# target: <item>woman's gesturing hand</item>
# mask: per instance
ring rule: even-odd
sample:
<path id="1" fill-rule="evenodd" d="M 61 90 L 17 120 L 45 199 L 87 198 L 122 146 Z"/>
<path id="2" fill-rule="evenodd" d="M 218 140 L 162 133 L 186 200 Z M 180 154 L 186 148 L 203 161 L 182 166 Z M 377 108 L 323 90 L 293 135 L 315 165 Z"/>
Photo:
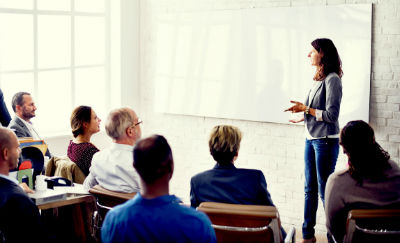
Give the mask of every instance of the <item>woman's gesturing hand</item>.
<path id="1" fill-rule="evenodd" d="M 306 110 L 306 106 L 302 103 L 297 101 L 289 101 L 294 104 L 296 104 L 291 107 L 285 110 L 284 112 L 289 111 L 291 111 L 293 113 L 304 112 Z"/>

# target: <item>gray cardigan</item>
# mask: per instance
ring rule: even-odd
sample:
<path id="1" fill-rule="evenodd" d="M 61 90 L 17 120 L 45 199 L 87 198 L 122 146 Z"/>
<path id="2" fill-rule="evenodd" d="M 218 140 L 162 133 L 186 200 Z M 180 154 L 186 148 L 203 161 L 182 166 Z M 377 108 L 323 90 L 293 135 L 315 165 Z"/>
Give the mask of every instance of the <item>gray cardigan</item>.
<path id="1" fill-rule="evenodd" d="M 313 137 L 326 137 L 324 136 L 339 134 L 340 129 L 338 119 L 340 110 L 340 106 L 342 95 L 342 86 L 340 77 L 335 73 L 330 73 L 325 79 L 319 82 L 318 86 L 314 95 L 315 96 L 311 98 L 311 102 L 309 104 L 309 97 L 310 93 L 308 94 L 306 99 L 305 104 L 311 108 L 322 110 L 322 117 L 323 121 L 317 121 L 315 117 L 309 114 L 308 115 L 304 114 L 304 121 L 309 132 Z"/>

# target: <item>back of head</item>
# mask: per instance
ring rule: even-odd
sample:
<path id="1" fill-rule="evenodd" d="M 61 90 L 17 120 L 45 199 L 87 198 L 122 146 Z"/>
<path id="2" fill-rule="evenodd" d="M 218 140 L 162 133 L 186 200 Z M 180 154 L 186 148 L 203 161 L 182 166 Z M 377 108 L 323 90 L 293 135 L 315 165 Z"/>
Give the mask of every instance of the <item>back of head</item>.
<path id="1" fill-rule="evenodd" d="M 122 137 L 125 133 L 127 128 L 131 126 L 134 122 L 134 118 L 132 115 L 133 111 L 131 109 L 127 108 L 119 108 L 121 109 L 116 109 L 110 112 L 107 118 L 105 129 L 108 135 L 112 138 L 117 140 L 118 139 Z"/>
<path id="2" fill-rule="evenodd" d="M 173 161 L 172 152 L 170 147 L 167 141 L 163 136 L 159 135 L 153 135 L 153 136 L 140 140 L 136 144 L 133 152 L 134 166 L 141 178 L 146 184 L 152 184 L 167 174 L 173 172 Z"/>
<path id="3" fill-rule="evenodd" d="M 9 148 L 11 144 L 11 139 L 12 139 L 11 135 L 12 131 L 10 129 L 3 127 L 0 126 L 0 150 L 1 154 L 0 158 L 2 159 L 3 150 L 6 148 Z"/>
<path id="4" fill-rule="evenodd" d="M 16 111 L 16 107 L 17 105 L 22 106 L 23 106 L 24 99 L 24 95 L 30 95 L 30 93 L 26 92 L 19 92 L 15 94 L 12 99 L 12 108 L 15 113 Z"/>
<path id="5" fill-rule="evenodd" d="M 0 126 L 0 174 L 8 175 L 9 170 L 14 169 L 17 167 L 19 155 L 19 152 L 17 152 L 16 148 L 18 148 L 18 141 L 16 136 L 12 130 L 8 128 L 5 128 Z M 5 155 L 4 153 L 7 148 L 8 154 L 7 152 L 7 157 L 3 156 Z"/>
<path id="6" fill-rule="evenodd" d="M 92 108 L 88 106 L 77 106 L 73 111 L 70 118 L 70 122 L 73 135 L 75 137 L 84 133 L 84 129 L 83 124 L 85 122 L 89 122 L 89 124 L 91 120 Z"/>
<path id="7" fill-rule="evenodd" d="M 322 80 L 329 74 L 333 72 L 337 74 L 340 78 L 343 75 L 342 66 L 341 60 L 337 50 L 334 44 L 330 39 L 325 38 L 321 38 L 319 39 L 315 39 L 311 44 L 318 52 L 319 53 L 323 52 L 323 55 L 321 59 L 321 69 L 316 75 L 314 78 L 316 80 Z"/>
<path id="8" fill-rule="evenodd" d="M 382 149 L 380 145 L 375 141 L 374 132 L 371 126 L 367 123 L 361 120 L 357 120 L 348 122 L 341 132 L 340 137 L 340 144 L 342 145 L 344 153 L 346 153 L 349 159 L 349 169 L 352 176 L 360 182 L 365 178 L 372 179 L 378 179 L 383 176 L 383 171 L 390 166 L 388 162 L 390 157 L 388 153 Z"/>
<path id="9" fill-rule="evenodd" d="M 209 142 L 209 146 L 210 152 L 214 159 L 216 161 L 220 164 L 227 164 L 231 163 L 236 155 L 237 155 L 240 148 L 240 144 L 242 136 L 241 131 L 237 127 L 226 125 L 218 125 L 213 128 L 211 132 Z"/>

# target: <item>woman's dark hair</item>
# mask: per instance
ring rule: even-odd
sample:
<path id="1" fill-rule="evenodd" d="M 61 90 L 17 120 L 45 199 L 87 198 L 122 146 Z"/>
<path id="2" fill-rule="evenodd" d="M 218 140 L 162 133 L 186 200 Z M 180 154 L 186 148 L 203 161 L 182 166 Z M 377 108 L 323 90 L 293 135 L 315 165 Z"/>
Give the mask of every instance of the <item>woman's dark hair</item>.
<path id="1" fill-rule="evenodd" d="M 343 73 L 341 66 L 342 66 L 341 60 L 335 46 L 331 40 L 326 38 L 316 39 L 310 43 L 320 54 L 322 52 L 323 55 L 321 59 L 320 64 L 314 77 L 314 80 L 321 80 L 325 79 L 327 75 L 333 72 L 337 74 L 340 77 L 342 77 Z"/>
<path id="2" fill-rule="evenodd" d="M 74 109 L 71 115 L 70 120 L 72 131 L 73 136 L 76 137 L 79 135 L 84 133 L 83 123 L 85 122 L 89 122 L 89 124 L 91 120 L 92 108 L 88 106 L 79 106 Z"/>
<path id="3" fill-rule="evenodd" d="M 361 120 L 355 120 L 347 123 L 340 133 L 340 144 L 342 145 L 344 153 L 349 157 L 349 171 L 351 175 L 357 182 L 361 184 L 363 179 L 367 179 L 376 180 L 382 178 L 384 174 L 384 170 L 391 167 L 389 163 L 390 155 L 375 141 L 374 132 L 371 126 L 367 123 Z"/>

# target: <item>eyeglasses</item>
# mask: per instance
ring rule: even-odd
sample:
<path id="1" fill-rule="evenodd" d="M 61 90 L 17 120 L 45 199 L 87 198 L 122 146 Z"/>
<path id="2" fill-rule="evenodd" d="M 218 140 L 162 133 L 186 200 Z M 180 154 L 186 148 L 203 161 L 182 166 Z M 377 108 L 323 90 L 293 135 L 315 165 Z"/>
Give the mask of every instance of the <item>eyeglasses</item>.
<path id="1" fill-rule="evenodd" d="M 133 126 L 136 126 L 143 123 L 143 121 L 139 118 L 138 117 L 138 122 L 133 124 Z"/>

